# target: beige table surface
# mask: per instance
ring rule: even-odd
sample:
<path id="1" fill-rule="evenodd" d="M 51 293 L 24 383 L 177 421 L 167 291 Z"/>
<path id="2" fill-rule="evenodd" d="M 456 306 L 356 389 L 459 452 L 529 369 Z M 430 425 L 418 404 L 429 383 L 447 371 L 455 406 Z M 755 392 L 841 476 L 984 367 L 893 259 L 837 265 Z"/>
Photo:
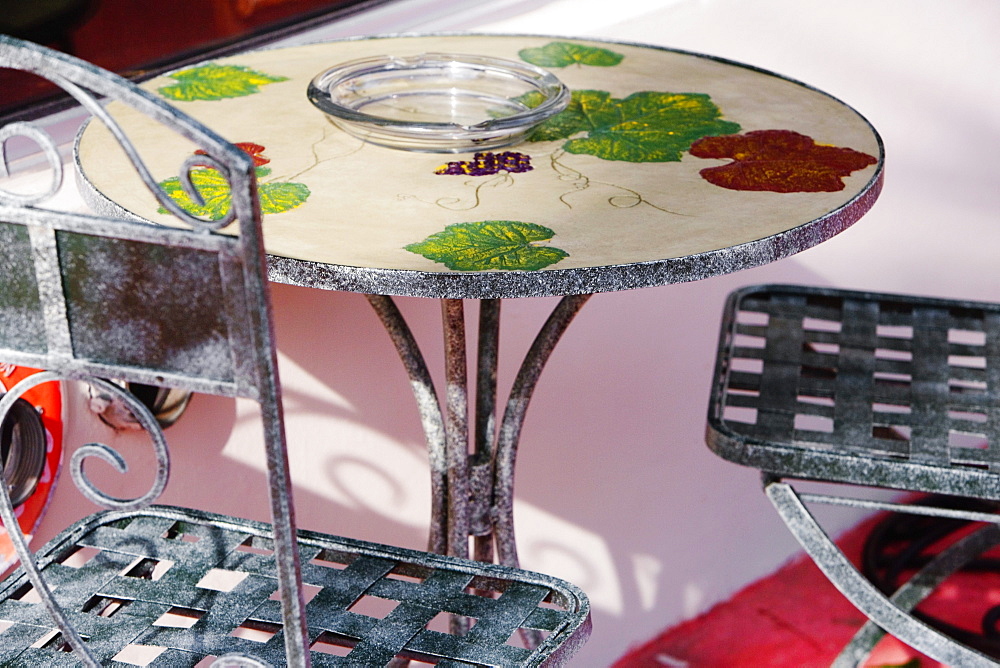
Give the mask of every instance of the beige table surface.
<path id="1" fill-rule="evenodd" d="M 847 105 L 806 85 L 746 66 L 698 55 L 639 45 L 536 36 L 440 35 L 338 41 L 242 54 L 212 62 L 213 67 L 239 67 L 238 96 L 190 100 L 184 72 L 151 80 L 145 85 L 234 142 L 257 144 L 260 157 L 266 248 L 282 268 L 302 267 L 301 276 L 285 276 L 286 281 L 367 292 L 449 297 L 497 297 L 593 292 L 690 280 L 760 264 L 809 248 L 852 224 L 872 205 L 881 185 L 883 153 L 880 138 L 867 121 Z M 482 54 L 543 63 L 575 93 L 569 110 L 585 120 L 570 137 L 524 142 L 502 150 L 529 155 L 531 171 L 457 175 L 437 173 L 449 162 L 474 161 L 473 155 L 412 152 L 378 147 L 335 128 L 306 98 L 306 86 L 316 74 L 337 63 L 374 54 L 411 55 L 425 52 Z M 104 127 L 94 122 L 81 135 L 77 149 L 85 194 L 102 201 L 104 197 L 145 219 L 170 224 Z M 158 180 L 174 178 L 193 147 L 114 102 L 111 107 Z M 729 144 L 727 157 L 698 157 L 699 146 L 718 141 Z M 652 99 L 655 109 L 636 113 L 629 95 Z M 713 180 L 703 171 L 743 160 Z M 428 256 L 429 239 L 445 256 Z M 686 137 L 671 145 L 669 135 L 677 131 Z M 615 122 L 602 121 L 604 112 L 618 115 Z"/>

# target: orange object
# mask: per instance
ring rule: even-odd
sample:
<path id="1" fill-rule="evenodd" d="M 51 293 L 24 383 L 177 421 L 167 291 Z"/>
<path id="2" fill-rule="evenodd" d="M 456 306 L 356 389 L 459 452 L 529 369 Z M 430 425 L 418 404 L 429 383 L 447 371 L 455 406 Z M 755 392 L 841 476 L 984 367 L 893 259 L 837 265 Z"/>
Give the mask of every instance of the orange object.
<path id="1" fill-rule="evenodd" d="M 39 524 L 50 502 L 60 470 L 63 442 L 62 402 L 61 383 L 49 382 L 37 386 L 24 393 L 22 398 L 34 406 L 39 413 L 46 437 L 46 452 L 44 469 L 34 492 L 15 509 L 22 531 L 30 537 Z M 35 369 L 0 363 L 0 383 L 6 391 L 24 378 L 39 371 Z M 0 524 L 0 572 L 16 562 L 17 558 L 5 528 Z"/>

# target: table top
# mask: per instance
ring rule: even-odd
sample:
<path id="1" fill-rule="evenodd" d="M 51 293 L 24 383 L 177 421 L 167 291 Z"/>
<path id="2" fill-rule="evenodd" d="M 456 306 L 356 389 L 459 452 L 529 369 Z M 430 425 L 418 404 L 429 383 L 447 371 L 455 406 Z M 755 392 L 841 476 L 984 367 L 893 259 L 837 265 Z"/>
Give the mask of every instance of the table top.
<path id="1" fill-rule="evenodd" d="M 465 34 L 366 38 L 243 53 L 153 79 L 144 85 L 256 156 L 264 213 L 264 233 L 272 279 L 301 285 L 379 294 L 458 298 L 501 298 L 602 292 L 694 280 L 763 264 L 811 247 L 846 229 L 871 207 L 881 188 L 884 154 L 880 136 L 862 116 L 841 101 L 801 83 L 739 63 L 651 46 L 539 36 Z M 476 155 L 414 152 L 376 146 L 341 131 L 308 101 L 305 88 L 316 74 L 340 62 L 373 55 L 413 55 L 427 52 L 467 53 L 523 60 L 546 68 L 568 85 L 573 95 L 570 106 L 521 144 Z M 77 160 L 84 196 L 98 210 L 126 211 L 154 222 L 170 223 L 103 125 L 91 122 L 78 139 Z M 112 102 L 112 110 L 154 174 L 168 190 L 176 189 L 177 170 L 194 149 L 168 130 Z M 213 187 L 208 169 L 204 187 Z"/>

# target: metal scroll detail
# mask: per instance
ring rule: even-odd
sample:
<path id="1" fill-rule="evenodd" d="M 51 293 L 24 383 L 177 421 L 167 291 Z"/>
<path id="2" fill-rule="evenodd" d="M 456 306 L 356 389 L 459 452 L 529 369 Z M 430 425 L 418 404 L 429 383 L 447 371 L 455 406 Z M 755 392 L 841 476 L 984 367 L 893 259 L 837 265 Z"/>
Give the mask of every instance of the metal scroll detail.
<path id="1" fill-rule="evenodd" d="M 49 134 L 32 123 L 24 122 L 14 122 L 0 128 L 0 177 L 9 176 L 9 166 L 7 152 L 7 141 L 12 138 L 18 136 L 30 139 L 39 146 L 45 156 L 52 173 L 49 189 L 39 193 L 16 193 L 0 188 L 0 203 L 9 203 L 14 205 L 29 206 L 37 204 L 53 197 L 61 187 L 64 175 L 63 166 L 57 147 Z"/>
<path id="2" fill-rule="evenodd" d="M 145 406 L 123 389 L 109 382 L 95 378 L 82 379 L 100 385 L 103 390 L 116 394 L 134 413 L 138 421 L 151 437 L 157 464 L 155 478 L 151 487 L 145 494 L 134 499 L 124 499 L 110 496 L 97 489 L 84 473 L 84 463 L 87 458 L 95 456 L 109 463 L 122 474 L 128 471 L 123 457 L 111 447 L 100 443 L 90 443 L 79 448 L 71 459 L 71 471 L 73 480 L 84 496 L 96 504 L 109 509 L 134 510 L 148 506 L 162 493 L 169 476 L 169 455 L 164 435 L 155 418 Z M 0 485 L 0 515 L 23 568 L 50 615 L 60 630 L 63 639 L 77 654 L 86 666 L 98 666 L 83 640 L 54 598 L 28 545 L 28 540 L 20 526 L 6 485 Z M 62 380 L 61 375 L 51 372 L 42 372 L 27 377 L 16 384 L 0 398 L 0 422 L 5 418 L 15 403 L 25 392 L 42 383 Z"/>
<path id="3" fill-rule="evenodd" d="M 235 218 L 235 210 L 231 207 L 227 214 L 218 220 L 205 220 L 192 215 L 181 207 L 161 189 L 135 147 L 117 121 L 93 97 L 78 86 L 60 77 L 49 75 L 50 79 L 72 95 L 78 102 L 105 125 L 125 152 L 144 183 L 160 204 L 173 215 L 196 230 L 210 231 L 220 229 L 230 224 Z M 204 199 L 192 182 L 191 173 L 196 166 L 207 165 L 217 170 L 229 180 L 231 176 L 222 164 L 209 154 L 189 156 L 182 164 L 179 176 L 181 185 L 194 202 L 199 206 L 204 204 Z"/>
<path id="4" fill-rule="evenodd" d="M 56 74 L 47 73 L 45 77 L 62 88 L 105 125 L 125 152 L 145 185 L 161 206 L 193 229 L 206 232 L 224 228 L 235 220 L 236 213 L 233 207 L 219 220 L 206 220 L 191 214 L 183 208 L 163 190 L 146 165 L 136 148 L 117 121 L 93 95 L 79 86 Z M 47 132 L 33 123 L 18 121 L 0 127 L 0 177 L 9 176 L 9 163 L 5 144 L 9 139 L 18 136 L 33 141 L 43 152 L 52 175 L 48 189 L 38 193 L 22 194 L 0 188 L 0 203 L 24 206 L 35 206 L 53 197 L 62 185 L 64 176 L 63 164 L 54 141 Z M 178 174 L 180 185 L 198 207 L 204 205 L 205 200 L 194 184 L 191 175 L 196 168 L 208 167 L 218 171 L 232 187 L 232 175 L 222 162 L 207 152 L 203 154 L 188 156 L 182 164 Z"/>
<path id="5" fill-rule="evenodd" d="M 88 382 L 111 394 L 116 395 L 133 413 L 142 429 L 151 436 L 157 465 L 154 482 L 150 489 L 143 495 L 134 499 L 123 499 L 107 495 L 96 488 L 86 476 L 84 469 L 85 460 L 89 457 L 97 457 L 112 465 L 120 473 L 127 473 L 127 465 L 119 453 L 105 444 L 93 443 L 82 446 L 75 452 L 71 460 L 71 472 L 75 484 L 87 498 L 96 504 L 109 509 L 128 510 L 143 508 L 154 502 L 160 495 L 165 487 L 169 474 L 169 454 L 163 431 L 152 412 L 129 392 L 106 380 L 94 378 Z"/>

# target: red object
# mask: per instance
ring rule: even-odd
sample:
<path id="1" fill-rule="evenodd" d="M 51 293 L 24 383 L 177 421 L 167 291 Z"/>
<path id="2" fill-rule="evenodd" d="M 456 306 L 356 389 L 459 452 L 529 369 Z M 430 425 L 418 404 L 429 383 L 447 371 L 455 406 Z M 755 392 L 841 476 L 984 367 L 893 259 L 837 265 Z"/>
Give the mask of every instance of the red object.
<path id="1" fill-rule="evenodd" d="M 253 160 L 255 166 L 263 166 L 271 161 L 263 155 L 263 151 L 266 150 L 264 146 L 250 142 L 237 142 L 235 145 L 249 155 Z M 205 150 L 199 149 L 195 151 L 195 155 L 208 155 Z M 210 166 L 208 165 L 195 165 L 198 166 Z"/>
<path id="2" fill-rule="evenodd" d="M 827 668 L 866 619 L 842 596 L 807 557 L 799 556 L 771 575 L 751 584 L 733 597 L 698 617 L 668 629 L 642 646 L 634 649 L 614 664 L 613 668 L 657 668 L 672 667 L 703 668 Z M 934 616 L 968 628 L 977 628 L 984 611 L 1000 600 L 1000 575 L 994 573 L 962 574 L 952 577 L 922 605 L 921 609 Z M 901 666 L 916 658 L 920 668 L 945 668 L 943 664 L 928 658 L 891 637 L 882 640 L 866 663 L 867 667 Z M 880 515 L 855 527 L 838 541 L 847 556 L 856 563 L 865 540 L 874 524 L 884 517 Z"/>
<path id="3" fill-rule="evenodd" d="M 46 461 L 41 478 L 33 494 L 15 509 L 22 530 L 29 536 L 35 531 L 49 505 L 60 470 L 63 444 L 62 400 L 60 382 L 53 381 L 39 385 L 27 391 L 22 397 L 39 410 L 41 421 L 46 433 L 47 446 Z M 39 371 L 34 369 L 0 364 L 0 383 L 5 391 L 24 378 Z M 4 527 L 0 524 L 0 572 L 18 560 Z"/>
<path id="4" fill-rule="evenodd" d="M 690 154 L 702 158 L 731 159 L 731 163 L 701 170 L 700 175 L 712 184 L 728 189 L 747 191 L 769 191 L 782 193 L 805 192 L 836 192 L 844 189 L 843 178 L 878 161 L 875 157 L 852 149 L 818 144 L 809 136 L 787 130 L 761 130 L 738 135 L 715 136 L 702 138 L 692 144 Z"/>

